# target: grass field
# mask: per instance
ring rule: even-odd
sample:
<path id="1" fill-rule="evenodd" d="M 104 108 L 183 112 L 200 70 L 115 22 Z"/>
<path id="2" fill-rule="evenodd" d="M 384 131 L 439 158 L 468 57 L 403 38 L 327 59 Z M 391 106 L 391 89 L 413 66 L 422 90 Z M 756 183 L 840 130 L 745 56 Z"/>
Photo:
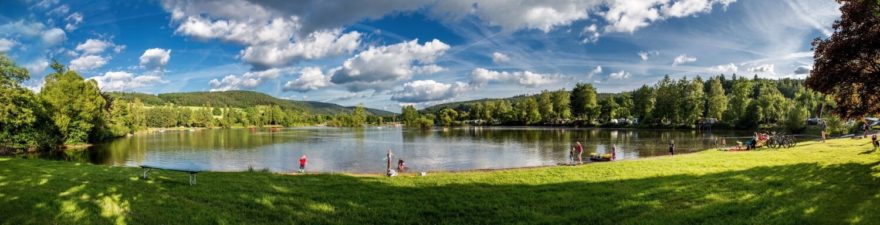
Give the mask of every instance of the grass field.
<path id="1" fill-rule="evenodd" d="M 454 173 L 433 173 L 425 177 L 408 176 L 389 178 L 376 176 L 322 175 L 291 176 L 260 172 L 213 172 L 200 174 L 198 186 L 188 186 L 186 174 L 162 171 L 154 172 L 150 180 L 140 180 L 141 169 L 92 165 L 55 161 L 0 158 L 0 223 L 5 224 L 432 224 L 864 224 L 880 224 L 880 152 L 873 151 L 867 140 L 839 139 L 825 143 L 805 142 L 792 149 L 745 152 L 724 152 L 712 150 L 686 155 L 574 166 Z"/>

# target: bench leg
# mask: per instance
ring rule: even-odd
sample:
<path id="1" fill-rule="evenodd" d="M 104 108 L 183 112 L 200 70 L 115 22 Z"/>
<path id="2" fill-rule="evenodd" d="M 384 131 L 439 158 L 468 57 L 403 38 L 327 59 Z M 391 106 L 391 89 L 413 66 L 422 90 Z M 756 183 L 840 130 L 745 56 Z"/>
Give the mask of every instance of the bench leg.
<path id="1" fill-rule="evenodd" d="M 146 168 L 145 170 L 144 168 L 143 178 L 146 179 L 148 178 L 148 174 L 151 170 L 150 168 Z"/>

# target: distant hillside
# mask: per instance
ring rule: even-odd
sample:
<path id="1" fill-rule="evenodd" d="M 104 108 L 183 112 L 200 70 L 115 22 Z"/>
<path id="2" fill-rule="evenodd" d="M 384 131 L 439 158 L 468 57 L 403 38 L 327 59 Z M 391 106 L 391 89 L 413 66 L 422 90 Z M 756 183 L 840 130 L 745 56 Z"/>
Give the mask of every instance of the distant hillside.
<path id="1" fill-rule="evenodd" d="M 289 110 L 298 110 L 314 114 L 319 114 L 330 115 L 340 113 L 347 113 L 352 111 L 355 107 L 347 107 L 331 103 L 279 99 L 269 95 L 262 93 L 250 91 L 226 91 L 222 92 L 199 92 L 165 93 L 156 95 L 140 93 L 134 93 L 112 92 L 106 94 L 112 98 L 131 100 L 138 98 L 147 105 L 158 105 L 173 104 L 183 106 L 201 106 L 210 105 L 214 107 L 224 107 L 243 108 L 261 105 L 278 105 L 284 109 Z M 376 109 L 366 108 L 367 112 L 373 115 L 382 116 L 388 116 L 395 115 L 395 113 Z"/>

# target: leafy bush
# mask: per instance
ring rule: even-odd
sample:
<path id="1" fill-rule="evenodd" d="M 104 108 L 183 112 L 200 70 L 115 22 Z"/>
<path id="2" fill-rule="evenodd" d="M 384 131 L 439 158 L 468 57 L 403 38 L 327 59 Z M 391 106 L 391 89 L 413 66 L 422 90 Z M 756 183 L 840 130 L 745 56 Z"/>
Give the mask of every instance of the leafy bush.
<path id="1" fill-rule="evenodd" d="M 801 106 L 791 107 L 787 113 L 785 124 L 786 129 L 790 132 L 794 133 L 798 133 L 802 131 L 806 127 L 805 123 L 809 116 L 807 109 Z"/>

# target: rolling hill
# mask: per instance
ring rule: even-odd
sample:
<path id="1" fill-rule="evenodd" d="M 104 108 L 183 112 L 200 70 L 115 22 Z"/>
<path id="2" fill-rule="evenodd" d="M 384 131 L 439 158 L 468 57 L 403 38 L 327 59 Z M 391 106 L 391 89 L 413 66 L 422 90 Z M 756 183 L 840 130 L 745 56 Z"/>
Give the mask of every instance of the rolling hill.
<path id="1" fill-rule="evenodd" d="M 172 104 L 182 106 L 203 106 L 243 108 L 261 105 L 278 105 L 284 109 L 289 110 L 298 110 L 314 114 L 332 115 L 334 114 L 351 112 L 354 108 L 331 103 L 308 101 L 301 101 L 280 99 L 266 94 L 252 91 L 224 91 L 222 92 L 195 92 L 165 93 L 156 95 L 141 93 L 112 92 L 106 93 L 110 98 L 114 98 L 130 100 L 139 99 L 147 105 L 161 105 Z M 381 116 L 392 116 L 397 114 L 395 113 L 366 107 L 366 111 L 372 115 Z"/>

